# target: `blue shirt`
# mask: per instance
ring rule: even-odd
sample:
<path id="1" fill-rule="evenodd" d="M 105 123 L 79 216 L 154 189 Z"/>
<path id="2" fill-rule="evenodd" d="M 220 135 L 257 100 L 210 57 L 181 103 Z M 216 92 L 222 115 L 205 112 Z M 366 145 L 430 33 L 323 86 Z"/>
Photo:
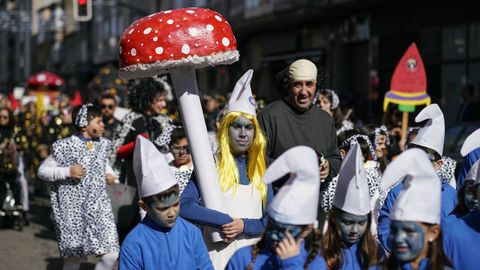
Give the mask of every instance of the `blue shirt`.
<path id="1" fill-rule="evenodd" d="M 471 152 L 464 158 L 461 169 L 460 168 L 460 173 L 457 180 L 456 189 L 458 190 L 461 186 L 472 165 L 478 160 L 480 159 L 480 148 L 477 148 Z"/>
<path id="2" fill-rule="evenodd" d="M 442 225 L 443 239 L 443 244 L 446 255 L 451 261 L 455 269 L 467 270 L 480 269 L 480 210 L 475 209 L 464 217 Z"/>
<path id="3" fill-rule="evenodd" d="M 303 242 L 300 249 L 300 255 L 282 260 L 274 253 L 270 251 L 266 248 L 262 248 L 257 255 L 254 263 L 253 270 L 290 270 L 303 269 L 304 263 L 308 255 L 304 247 Z M 252 259 L 252 252 L 253 246 L 248 246 L 237 250 L 230 260 L 225 269 L 228 270 L 241 270 L 245 269 L 251 263 Z M 311 263 L 307 269 L 323 269 Z"/>
<path id="4" fill-rule="evenodd" d="M 428 258 L 425 258 L 420 261 L 419 266 L 417 270 L 427 270 L 428 268 L 429 261 Z M 413 268 L 410 262 L 406 262 L 398 265 L 400 270 L 413 270 Z M 369 270 L 378 270 L 382 269 L 382 267 L 377 265 L 377 266 L 370 267 Z"/>
<path id="5" fill-rule="evenodd" d="M 389 251 L 391 250 L 388 244 L 388 238 L 390 230 L 390 212 L 397 197 L 403 187 L 403 180 L 389 192 L 385 201 L 380 210 L 378 221 L 378 236 L 381 243 L 386 250 Z M 441 204 L 441 215 L 442 221 L 452 212 L 455 207 L 457 200 L 456 190 L 447 183 L 442 181 Z M 427 189 L 425 192 L 429 192 Z"/>
<path id="6" fill-rule="evenodd" d="M 144 269 L 214 269 L 211 263 L 206 246 L 203 240 L 200 230 L 194 225 L 179 217 L 174 225 L 170 230 L 160 227 L 150 218 L 146 216 L 127 236 L 121 247 L 119 262 L 119 270 Z"/>
<path id="7" fill-rule="evenodd" d="M 298 256 L 297 256 L 282 260 L 274 253 L 269 251 L 265 248 L 260 251 L 255 260 L 254 269 L 275 269 L 304 270 L 304 264 L 308 257 L 308 254 L 305 249 L 303 242 Z M 228 270 L 241 269 L 245 269 L 252 260 L 252 246 L 248 246 L 237 251 L 231 259 L 226 269 Z M 349 247 L 342 249 L 343 255 L 343 263 L 339 270 L 362 270 L 357 252 L 358 244 L 354 244 Z M 310 263 L 307 269 L 327 269 L 326 262 L 322 254 L 318 254 Z"/>
<path id="8" fill-rule="evenodd" d="M 358 243 L 351 245 L 350 247 L 342 248 L 342 264 L 339 270 L 360 270 L 362 269 L 359 258 L 359 254 L 357 254 Z M 322 254 L 318 254 L 320 255 L 317 255 L 312 263 L 315 267 L 315 269 L 327 269 L 327 265 L 324 257 Z"/>
<path id="9" fill-rule="evenodd" d="M 198 186 L 194 173 L 192 177 L 182 193 L 180 200 L 181 207 L 180 208 L 180 216 L 192 222 L 212 227 L 221 228 L 222 225 L 232 222 L 233 220 L 229 215 L 218 211 L 206 208 L 203 206 L 203 202 L 199 192 Z M 253 236 L 261 234 L 264 230 L 267 224 L 268 218 L 264 206 L 264 214 L 262 218 L 258 219 L 253 219 L 243 218 L 244 224 L 244 234 Z M 249 185 L 250 181 L 247 175 L 247 160 L 244 156 L 236 159 L 237 163 L 237 167 L 239 172 L 241 185 Z M 267 207 L 273 196 L 271 185 L 267 185 L 267 194 L 266 203 Z"/>

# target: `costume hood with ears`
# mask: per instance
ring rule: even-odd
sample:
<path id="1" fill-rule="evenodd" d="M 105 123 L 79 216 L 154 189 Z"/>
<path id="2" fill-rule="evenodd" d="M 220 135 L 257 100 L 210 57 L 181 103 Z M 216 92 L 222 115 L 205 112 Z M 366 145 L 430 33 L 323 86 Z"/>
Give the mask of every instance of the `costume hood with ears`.
<path id="1" fill-rule="evenodd" d="M 306 225 L 315 223 L 317 219 L 317 214 L 320 185 L 319 166 L 316 152 L 312 148 L 305 146 L 296 146 L 286 151 L 273 162 L 267 169 L 263 176 L 262 181 L 266 184 L 271 183 L 281 178 L 286 174 L 290 174 L 289 179 L 280 189 L 269 205 L 268 210 L 269 216 L 278 222 L 295 225 Z"/>
<path id="2" fill-rule="evenodd" d="M 355 215 L 367 215 L 371 210 L 371 205 L 369 191 L 366 174 L 364 167 L 363 159 L 359 145 L 355 142 L 351 147 L 344 160 L 343 160 L 333 201 L 334 206 L 348 213 Z"/>
<path id="3" fill-rule="evenodd" d="M 380 185 L 380 189 L 384 191 L 389 190 L 391 186 L 395 184 L 396 180 L 406 176 L 403 187 L 398 196 L 394 204 L 390 214 L 390 219 L 400 221 L 411 221 L 422 222 L 432 224 L 440 224 L 441 210 L 441 182 L 435 171 L 435 170 L 426 153 L 420 149 L 413 148 L 406 151 L 401 154 L 387 166 L 382 178 Z"/>
<path id="4" fill-rule="evenodd" d="M 428 120 L 424 127 L 421 128 L 412 143 L 421 146 L 435 150 L 441 157 L 443 154 L 443 149 L 445 133 L 445 126 L 444 117 L 442 112 L 440 108 L 437 104 L 431 104 L 423 109 L 415 118 L 416 123 Z"/>
<path id="5" fill-rule="evenodd" d="M 480 147 L 480 129 L 477 129 L 466 138 L 462 146 L 461 151 L 461 155 L 464 156 L 468 155 L 471 152 L 476 149 Z"/>
<path id="6" fill-rule="evenodd" d="M 152 142 L 142 136 L 137 136 L 136 141 L 133 160 L 133 166 L 134 172 L 137 182 L 138 190 L 140 198 L 142 198 L 158 194 L 170 188 L 178 183 L 178 182 L 172 173 L 169 167 L 164 155 L 160 153 Z"/>
<path id="7" fill-rule="evenodd" d="M 226 113 L 235 112 L 241 112 L 256 116 L 256 111 L 257 105 L 253 96 L 250 84 L 253 76 L 253 70 L 249 69 L 237 82 L 234 88 L 227 107 Z"/>

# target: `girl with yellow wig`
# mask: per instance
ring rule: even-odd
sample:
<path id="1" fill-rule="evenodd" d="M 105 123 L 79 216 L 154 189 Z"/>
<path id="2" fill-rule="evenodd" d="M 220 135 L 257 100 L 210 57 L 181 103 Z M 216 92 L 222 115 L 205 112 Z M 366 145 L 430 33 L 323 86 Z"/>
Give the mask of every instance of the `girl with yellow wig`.
<path id="1" fill-rule="evenodd" d="M 181 199 L 180 216 L 192 222 L 206 226 L 204 229 L 205 241 L 209 250 L 209 254 L 215 269 L 224 269 L 230 258 L 237 249 L 254 244 L 260 239 L 267 223 L 266 208 L 273 195 L 271 187 L 264 184 L 261 180 L 266 168 L 266 140 L 256 118 L 256 104 L 251 92 L 250 83 L 253 71 L 249 70 L 239 79 L 234 89 L 224 117 L 220 123 L 217 133 L 219 148 L 217 154 L 217 169 L 225 207 L 227 213 L 205 208 L 202 201 L 194 175 L 182 194 Z M 222 242 L 212 242 L 208 233 L 208 227 L 220 229 L 225 240 Z"/>

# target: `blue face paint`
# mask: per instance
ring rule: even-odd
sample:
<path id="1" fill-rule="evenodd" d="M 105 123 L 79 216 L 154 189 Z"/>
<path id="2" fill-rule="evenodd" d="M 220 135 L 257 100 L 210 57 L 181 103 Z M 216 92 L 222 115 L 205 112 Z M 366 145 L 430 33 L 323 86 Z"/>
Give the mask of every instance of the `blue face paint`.
<path id="1" fill-rule="evenodd" d="M 288 231 L 296 240 L 300 235 L 304 226 L 298 225 L 293 225 L 282 223 L 277 222 L 271 219 L 270 218 L 265 234 L 266 242 L 272 251 L 286 236 L 285 232 Z"/>
<path id="2" fill-rule="evenodd" d="M 398 261 L 403 262 L 408 262 L 412 261 L 420 255 L 424 247 L 425 243 L 425 235 L 426 231 L 418 222 L 406 221 L 392 221 L 391 226 L 390 234 L 388 239 L 390 247 L 392 248 L 392 254 Z"/>
<path id="3" fill-rule="evenodd" d="M 476 196 L 476 190 L 474 185 L 474 181 L 470 180 L 466 180 L 464 183 L 465 187 L 464 194 L 464 202 L 469 211 L 471 211 L 477 207 L 478 205 L 478 199 Z"/>
<path id="4" fill-rule="evenodd" d="M 228 129 L 230 141 L 230 146 L 236 153 L 242 154 L 246 153 L 251 145 L 255 136 L 255 128 L 253 122 L 245 117 L 246 116 L 241 115 L 238 119 L 231 123 Z"/>
<path id="5" fill-rule="evenodd" d="M 150 204 L 148 209 L 147 214 L 155 223 L 161 227 L 168 228 L 172 228 L 175 224 L 179 213 L 180 207 L 179 198 L 179 194 L 173 194 L 168 197 L 166 197 L 161 200 L 154 199 L 154 201 Z"/>
<path id="6" fill-rule="evenodd" d="M 347 245 L 351 245 L 357 243 L 363 236 L 368 226 L 368 215 L 354 215 L 343 211 L 339 216 L 339 225 L 342 236 L 343 242 Z"/>

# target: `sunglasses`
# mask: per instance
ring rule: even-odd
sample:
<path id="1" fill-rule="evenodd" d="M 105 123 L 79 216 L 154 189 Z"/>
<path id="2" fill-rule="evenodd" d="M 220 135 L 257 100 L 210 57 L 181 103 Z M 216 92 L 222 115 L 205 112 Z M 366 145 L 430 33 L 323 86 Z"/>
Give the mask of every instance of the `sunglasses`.
<path id="1" fill-rule="evenodd" d="M 171 150 L 173 154 L 182 154 L 180 153 L 189 154 L 190 152 L 190 150 L 188 146 L 183 146 L 185 147 L 171 147 Z"/>
<path id="2" fill-rule="evenodd" d="M 109 109 L 113 109 L 114 107 L 114 105 L 108 105 L 102 104 L 101 107 L 103 109 L 108 108 Z"/>

